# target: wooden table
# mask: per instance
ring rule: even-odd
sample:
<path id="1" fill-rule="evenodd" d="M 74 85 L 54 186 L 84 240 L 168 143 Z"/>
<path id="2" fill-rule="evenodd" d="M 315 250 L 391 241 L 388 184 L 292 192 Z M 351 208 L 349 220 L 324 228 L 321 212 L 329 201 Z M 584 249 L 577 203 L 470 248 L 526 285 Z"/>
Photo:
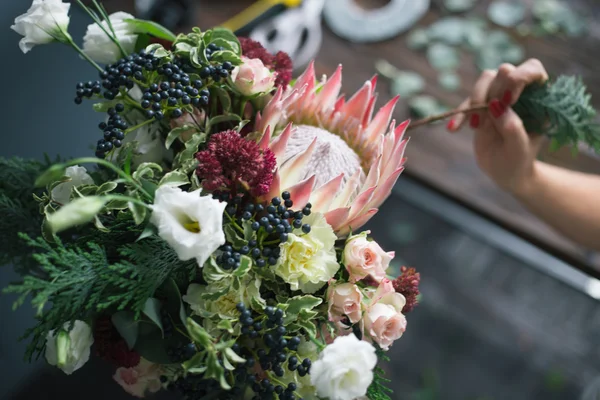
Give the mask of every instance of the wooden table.
<path id="1" fill-rule="evenodd" d="M 448 134 L 442 124 L 418 129 L 410 133 L 411 138 L 407 151 L 408 160 L 406 173 L 524 237 L 534 243 L 584 270 L 597 263 L 586 250 L 560 236 L 532 215 L 510 196 L 497 188 L 477 167 L 472 149 L 472 133 L 468 131 L 453 135 Z M 468 94 L 479 73 L 470 55 L 463 52 L 463 61 L 459 71 L 462 82 L 460 90 L 448 93 L 437 84 L 437 72 L 429 65 L 423 53 L 417 53 L 407 48 L 404 35 L 377 44 L 354 44 L 338 37 L 325 27 L 322 46 L 316 62 L 318 73 L 331 74 L 340 62 L 344 67 L 344 93 L 352 93 L 374 74 L 374 60 L 384 58 L 401 69 L 419 71 L 427 80 L 426 92 L 448 104 L 459 104 Z M 600 75 L 595 68 L 597 54 L 600 49 L 600 24 L 594 23 L 589 36 L 581 39 L 569 40 L 556 37 L 514 37 L 525 46 L 527 58 L 537 58 L 543 61 L 550 74 L 578 74 L 583 77 L 595 98 L 595 105 L 600 107 Z M 251 4 L 252 0 L 230 0 L 226 1 L 201 1 L 197 11 L 196 25 L 203 29 L 207 29 L 224 21 Z M 600 173 L 600 160 L 586 154 L 573 157 L 568 149 L 552 154 L 545 152 L 541 155 L 546 161 L 569 168 L 594 173 Z M 599 15 L 600 5 L 591 0 L 576 2 L 589 15 Z M 419 25 L 426 26 L 444 14 L 434 4 Z M 400 121 L 408 118 L 406 103 L 401 100 L 394 117 Z M 385 81 L 380 79 L 380 105 L 390 98 Z M 472 14 L 484 15 L 490 0 L 481 0 Z M 123 8 L 123 1 L 107 0 L 107 4 L 111 9 Z M 378 0 L 360 0 L 362 4 L 382 3 Z"/>

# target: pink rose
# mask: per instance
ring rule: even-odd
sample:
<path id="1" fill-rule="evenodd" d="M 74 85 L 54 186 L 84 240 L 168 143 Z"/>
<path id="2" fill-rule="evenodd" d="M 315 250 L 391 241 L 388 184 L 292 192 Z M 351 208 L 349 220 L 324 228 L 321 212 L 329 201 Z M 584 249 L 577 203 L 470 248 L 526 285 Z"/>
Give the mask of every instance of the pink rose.
<path id="1" fill-rule="evenodd" d="M 401 312 L 406 302 L 403 295 L 395 292 L 391 281 L 386 278 L 381 283 L 377 289 L 373 294 L 364 316 L 364 323 L 365 333 L 384 350 L 388 350 L 394 341 L 400 338 L 406 329 L 406 321 L 405 317 Z"/>
<path id="2" fill-rule="evenodd" d="M 160 365 L 152 363 L 142 358 L 137 366 L 130 368 L 118 368 L 114 376 L 113 377 L 115 381 L 121 385 L 126 392 L 136 397 L 143 398 L 147 392 L 153 393 L 159 391 L 162 386 L 160 379 L 161 373 L 162 373 Z"/>
<path id="3" fill-rule="evenodd" d="M 333 285 L 329 287 L 327 296 L 329 305 L 328 312 L 330 321 L 334 322 L 338 328 L 348 328 L 347 323 L 341 322 L 347 319 L 352 325 L 360 321 L 362 316 L 362 310 L 361 305 L 363 296 L 359 288 L 355 285 L 351 283 L 344 283 L 337 285 Z"/>
<path id="4" fill-rule="evenodd" d="M 394 252 L 385 252 L 376 242 L 367 240 L 367 236 L 369 230 L 348 240 L 344 249 L 343 260 L 345 266 L 350 275 L 350 281 L 354 283 L 363 279 L 368 276 L 372 277 L 375 281 L 379 282 L 386 277 L 386 271 L 390 262 L 394 256 Z"/>
<path id="5" fill-rule="evenodd" d="M 254 58 L 252 59 L 242 56 L 243 64 L 235 68 L 231 73 L 231 80 L 238 91 L 245 96 L 252 96 L 256 94 L 270 92 L 274 87 L 276 77 L 276 73 L 270 71 L 263 63 L 260 59 Z"/>
<path id="6" fill-rule="evenodd" d="M 194 107 L 194 114 L 185 113 L 180 117 L 175 119 L 171 119 L 170 123 L 171 129 L 182 127 L 186 125 L 200 128 L 204 126 L 206 114 L 204 110 Z M 181 141 L 186 142 L 191 139 L 192 135 L 198 131 L 191 129 L 181 133 L 179 137 Z"/>

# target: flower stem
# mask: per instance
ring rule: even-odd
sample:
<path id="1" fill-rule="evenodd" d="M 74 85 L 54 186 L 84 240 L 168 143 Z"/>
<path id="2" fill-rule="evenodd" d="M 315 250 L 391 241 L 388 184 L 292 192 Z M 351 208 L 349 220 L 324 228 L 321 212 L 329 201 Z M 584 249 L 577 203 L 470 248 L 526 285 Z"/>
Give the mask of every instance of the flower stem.
<path id="1" fill-rule="evenodd" d="M 223 214 L 225 214 L 236 230 L 237 229 L 240 233 L 244 234 L 244 232 L 243 228 L 241 228 L 233 218 L 226 212 Z"/>
<path id="2" fill-rule="evenodd" d="M 105 70 L 101 67 L 93 60 L 78 46 L 77 45 L 69 35 L 67 35 L 66 38 L 67 43 L 73 47 L 79 54 L 95 68 L 100 72 L 104 71 Z"/>
<path id="3" fill-rule="evenodd" d="M 145 120 L 145 121 L 139 124 L 129 128 L 124 131 L 124 134 L 126 134 L 136 130 L 140 128 L 153 122 L 154 122 L 154 119 L 148 119 L 150 120 Z"/>
<path id="4" fill-rule="evenodd" d="M 416 121 L 410 124 L 406 129 L 409 130 L 425 125 L 438 121 L 443 120 L 454 115 L 458 114 L 463 113 L 467 114 L 480 111 L 484 111 L 488 109 L 488 104 L 484 105 L 477 105 L 462 109 L 461 108 L 457 108 L 441 114 L 430 116 L 426 118 Z"/>
<path id="5" fill-rule="evenodd" d="M 133 197 L 121 195 L 106 195 L 105 197 L 110 200 L 121 200 L 126 201 L 140 205 L 149 209 L 151 209 L 150 205 L 140 200 Z"/>

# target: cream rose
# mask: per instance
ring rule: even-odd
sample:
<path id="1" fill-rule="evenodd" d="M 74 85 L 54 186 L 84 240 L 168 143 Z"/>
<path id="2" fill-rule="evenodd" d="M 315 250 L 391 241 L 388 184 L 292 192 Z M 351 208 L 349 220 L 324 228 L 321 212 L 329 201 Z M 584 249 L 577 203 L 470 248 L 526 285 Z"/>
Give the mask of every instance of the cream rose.
<path id="1" fill-rule="evenodd" d="M 286 282 L 288 283 L 293 291 L 300 290 L 305 293 L 314 293 L 326 284 L 336 273 L 340 268 L 334 247 L 336 236 L 331 226 L 327 224 L 323 214 L 313 213 L 303 221 L 311 226 L 311 231 L 307 234 L 302 235 L 294 233 L 288 234 L 288 241 L 280 245 L 281 253 L 277 263 L 273 268 L 274 272 Z"/>
<path id="2" fill-rule="evenodd" d="M 231 74 L 231 80 L 238 91 L 245 96 L 250 96 L 271 91 L 275 85 L 276 74 L 268 69 L 261 60 L 256 58 L 252 59 L 242 56 L 243 64 L 235 68 L 234 69 Z"/>
<path id="3" fill-rule="evenodd" d="M 318 360 L 313 363 L 310 374 L 312 383 L 315 387 L 319 396 L 334 400 L 351 400 L 365 395 L 373 379 L 373 370 L 377 363 L 377 357 L 375 353 L 375 349 L 370 343 L 357 339 L 355 335 L 338 336 L 334 342 L 326 347 L 321 353 Z"/>
<path id="4" fill-rule="evenodd" d="M 16 18 L 11 28 L 23 37 L 19 43 L 19 47 L 23 53 L 28 53 L 31 49 L 37 45 L 50 43 L 54 41 L 66 42 L 71 39 L 67 31 L 70 20 L 69 15 L 70 3 L 64 3 L 60 0 L 34 0 L 28 11 L 24 14 Z"/>
<path id="5" fill-rule="evenodd" d="M 396 293 L 390 280 L 386 278 L 380 284 L 378 288 L 374 293 L 364 315 L 364 324 L 365 334 L 379 345 L 384 350 L 388 350 L 395 340 L 399 339 L 403 334 L 406 329 L 407 322 L 405 317 L 401 312 L 406 302 L 404 297 L 401 293 Z"/>
<path id="6" fill-rule="evenodd" d="M 59 368 L 69 375 L 83 366 L 89 360 L 90 354 L 90 349 L 94 341 L 91 329 L 89 325 L 82 321 L 76 319 L 71 330 L 67 332 L 70 326 L 70 323 L 65 323 L 62 330 L 57 333 L 54 330 L 49 332 L 47 336 L 45 356 L 48 363 Z"/>
<path id="7" fill-rule="evenodd" d="M 154 204 L 152 208 L 151 223 L 157 227 L 159 236 L 173 248 L 181 260 L 189 260 L 195 258 L 201 268 L 212 253 L 225 243 L 225 236 L 222 228 L 223 214 L 226 204 L 214 199 L 210 196 L 200 196 L 200 190 L 192 192 L 185 192 L 178 188 L 164 185 L 157 188 Z"/>
<path id="8" fill-rule="evenodd" d="M 350 275 L 350 282 L 356 282 L 370 276 L 378 282 L 386 277 L 386 272 L 390 262 L 394 256 L 394 252 L 386 252 L 374 241 L 369 241 L 366 236 L 371 232 L 367 231 L 348 239 L 343 254 L 343 262 Z"/>
<path id="9" fill-rule="evenodd" d="M 145 397 L 145 393 L 154 393 L 160 390 L 162 386 L 160 379 L 162 371 L 160 365 L 152 363 L 144 358 L 141 358 L 139 363 L 137 366 L 130 368 L 118 368 L 113 378 L 128 393 L 136 397 L 141 398 Z"/>
<path id="10" fill-rule="evenodd" d="M 363 296 L 359 288 L 355 285 L 351 283 L 342 283 L 344 284 L 332 285 L 328 290 L 327 296 L 329 306 L 328 310 L 329 320 L 335 323 L 338 328 L 347 328 L 343 321 L 347 317 L 350 323 L 354 324 L 360 321 L 362 316 L 362 302 Z"/>

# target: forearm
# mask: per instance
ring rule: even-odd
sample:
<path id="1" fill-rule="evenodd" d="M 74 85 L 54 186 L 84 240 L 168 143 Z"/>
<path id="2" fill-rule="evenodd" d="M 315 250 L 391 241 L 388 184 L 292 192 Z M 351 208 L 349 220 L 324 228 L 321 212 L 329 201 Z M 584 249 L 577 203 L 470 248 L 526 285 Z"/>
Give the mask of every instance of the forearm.
<path id="1" fill-rule="evenodd" d="M 589 249 L 600 250 L 600 177 L 592 175 L 571 171 L 540 162 L 536 162 L 534 175 L 526 186 L 513 194 L 533 213 L 564 235 Z"/>

